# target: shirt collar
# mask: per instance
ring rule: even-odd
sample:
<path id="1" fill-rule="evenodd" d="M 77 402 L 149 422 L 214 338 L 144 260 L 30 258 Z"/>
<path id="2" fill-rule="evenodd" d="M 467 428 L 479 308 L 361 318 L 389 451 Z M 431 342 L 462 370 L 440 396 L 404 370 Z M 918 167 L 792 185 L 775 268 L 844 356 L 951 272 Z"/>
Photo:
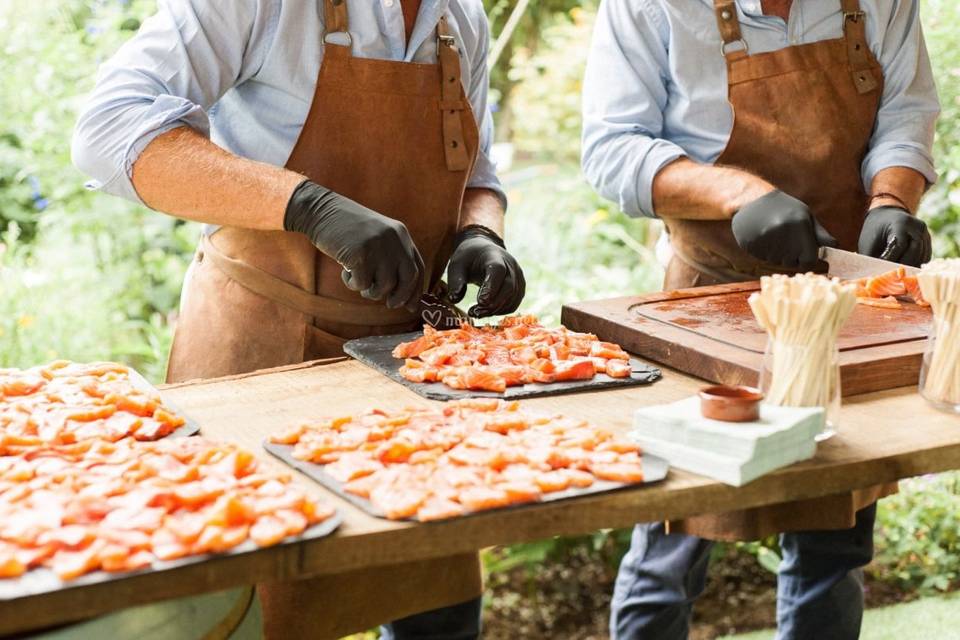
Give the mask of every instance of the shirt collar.
<path id="1" fill-rule="evenodd" d="M 737 0 L 737 3 L 743 13 L 752 16 L 759 16 L 763 14 L 761 3 L 761 0 Z"/>
<path id="2" fill-rule="evenodd" d="M 414 54 L 427 39 L 435 36 L 437 25 L 441 16 L 445 14 L 449 6 L 450 0 L 422 0 L 416 23 L 412 32 L 409 44 L 406 51 L 405 60 L 412 61 Z"/>

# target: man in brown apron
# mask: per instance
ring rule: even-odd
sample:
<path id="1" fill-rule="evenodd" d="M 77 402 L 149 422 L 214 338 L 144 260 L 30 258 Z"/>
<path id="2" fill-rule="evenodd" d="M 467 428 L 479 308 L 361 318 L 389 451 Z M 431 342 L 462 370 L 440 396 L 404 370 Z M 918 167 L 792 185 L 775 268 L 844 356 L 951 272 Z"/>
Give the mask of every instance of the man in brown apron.
<path id="1" fill-rule="evenodd" d="M 819 246 L 829 245 L 917 266 L 931 257 L 930 237 L 923 222 L 912 215 L 929 181 L 936 179 L 928 156 L 938 107 L 918 21 L 916 2 L 886 3 L 866 0 L 691 0 L 687 2 L 607 0 L 601 8 L 584 86 L 584 170 L 601 192 L 620 201 L 628 212 L 663 218 L 673 252 L 666 274 L 665 289 L 756 279 L 763 274 L 815 270 Z M 638 526 L 618 576 L 612 609 L 611 634 L 618 638 L 685 638 L 694 601 L 704 588 L 712 540 L 752 540 L 780 532 L 783 554 L 778 587 L 778 639 L 857 638 L 863 606 L 860 568 L 871 560 L 875 500 L 896 490 L 895 485 L 790 504 L 669 523 Z"/>
<path id="2" fill-rule="evenodd" d="M 128 178 L 137 198 L 156 209 L 209 224 L 186 279 L 168 373 L 169 381 L 219 376 L 341 355 L 344 339 L 413 329 L 421 324 L 418 301 L 425 292 L 441 292 L 443 271 L 449 267 L 449 298 L 459 302 L 469 282 L 481 286 L 472 316 L 512 313 L 524 294 L 523 274 L 501 239 L 505 204 L 487 155 L 492 131 L 485 104 L 488 33 L 482 6 L 454 0 L 383 0 L 377 3 L 330 0 L 314 3 L 279 3 L 268 0 L 220 4 L 189 0 L 170 0 L 104 69 L 74 139 L 76 162 L 122 195 L 125 176 L 114 177 L 110 162 L 133 167 Z M 260 587 L 266 634 L 278 638 L 331 638 L 397 619 L 384 629 L 387 638 L 471 638 L 479 635 L 480 573 L 476 553 L 460 557 Z M 285 144 L 290 150 L 283 167 L 249 158 L 268 158 Z M 208 139 L 204 112 L 210 112 L 214 135 L 230 152 Z M 127 139 L 149 128 L 147 139 Z"/>

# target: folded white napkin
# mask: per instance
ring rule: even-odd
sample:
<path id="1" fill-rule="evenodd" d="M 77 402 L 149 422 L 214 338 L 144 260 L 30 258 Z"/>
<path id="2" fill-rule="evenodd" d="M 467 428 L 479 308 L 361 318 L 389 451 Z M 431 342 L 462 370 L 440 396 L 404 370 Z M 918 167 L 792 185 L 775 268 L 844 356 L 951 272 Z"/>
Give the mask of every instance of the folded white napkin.
<path id="1" fill-rule="evenodd" d="M 762 404 L 759 421 L 748 423 L 732 423 L 707 419 L 701 415 L 699 397 L 692 397 L 670 404 L 643 408 L 636 411 L 631 435 L 647 452 L 666 458 L 672 466 L 710 477 L 735 486 L 739 486 L 773 470 L 813 456 L 816 449 L 815 436 L 824 429 L 826 412 L 821 408 L 795 408 Z"/>

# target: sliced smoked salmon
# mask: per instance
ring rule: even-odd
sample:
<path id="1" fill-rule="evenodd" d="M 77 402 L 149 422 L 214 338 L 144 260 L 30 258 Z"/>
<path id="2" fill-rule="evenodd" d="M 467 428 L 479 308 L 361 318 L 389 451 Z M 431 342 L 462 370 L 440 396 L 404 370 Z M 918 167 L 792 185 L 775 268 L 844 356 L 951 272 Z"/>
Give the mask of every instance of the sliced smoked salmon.
<path id="1" fill-rule="evenodd" d="M 56 361 L 47 365 L 24 370 L 16 369 L 0 369 L 0 455 L 15 454 L 32 445 L 23 439 L 35 439 L 44 444 L 68 444 L 92 438 L 115 440 L 131 436 L 139 440 L 156 440 L 170 434 L 185 423 L 185 419 L 163 405 L 156 392 L 135 381 L 130 370 L 122 365 L 111 363 L 82 364 L 65 361 Z"/>
<path id="2" fill-rule="evenodd" d="M 507 380 L 497 373 L 481 366 L 461 366 L 454 370 L 453 376 L 443 376 L 441 379 L 444 383 L 453 388 L 479 390 L 503 393 L 507 386 Z M 453 380 L 448 382 L 448 378 Z"/>
<path id="3" fill-rule="evenodd" d="M 351 417 L 320 421 L 276 433 L 271 442 L 293 446 L 293 457 L 322 466 L 325 474 L 337 481 L 344 492 L 367 500 L 387 518 L 428 521 L 456 517 L 474 512 L 539 501 L 550 493 L 587 488 L 601 481 L 618 485 L 644 481 L 639 447 L 631 441 L 583 421 L 526 410 L 517 402 L 475 398 L 445 404 L 438 408 L 407 409 L 393 412 L 373 410 Z M 592 369 L 593 363 L 587 358 L 562 364 Z M 515 326 L 533 330 L 532 325 L 522 323 Z"/>
<path id="4" fill-rule="evenodd" d="M 594 378 L 596 371 L 593 361 L 588 358 L 583 359 L 562 361 L 555 365 L 554 376 L 557 381 L 580 380 L 588 380 Z"/>
<path id="5" fill-rule="evenodd" d="M 870 297 L 879 298 L 890 296 L 899 296 L 907 293 L 903 280 L 906 274 L 904 267 L 898 267 L 889 272 L 867 279 L 864 285 L 864 287 L 870 295 Z"/>
<path id="6" fill-rule="evenodd" d="M 874 297 L 857 297 L 857 303 L 868 306 L 886 309 L 896 310 L 900 310 L 904 307 L 895 297 L 890 296 L 880 298 Z"/>
<path id="7" fill-rule="evenodd" d="M 467 323 L 456 329 L 440 331 L 425 325 L 423 335 L 412 341 L 399 344 L 393 351 L 393 357 L 406 360 L 399 373 L 411 382 L 440 382 L 454 389 L 489 391 L 503 393 L 507 387 L 532 383 L 548 383 L 573 380 L 589 380 L 598 374 L 607 373 L 613 377 L 630 377 L 629 354 L 617 344 L 599 341 L 595 335 L 577 333 L 562 327 L 551 329 L 541 326 L 534 316 L 510 316 L 502 320 L 499 326 L 475 327 Z"/>
<path id="8" fill-rule="evenodd" d="M 907 294 L 918 306 L 930 306 L 928 302 L 924 299 L 917 276 L 904 276 L 903 281 Z"/>
<path id="9" fill-rule="evenodd" d="M 0 578 L 15 578 L 35 567 L 47 566 L 65 581 L 95 570 L 126 571 L 146 567 L 159 560 L 228 551 L 251 539 L 257 546 L 270 546 L 332 516 L 333 510 L 312 500 L 302 489 L 292 484 L 289 474 L 263 472 L 251 454 L 232 445 L 220 444 L 199 438 L 177 438 L 145 443 L 128 436 L 116 441 L 90 440 L 85 447 L 68 448 L 40 443 L 28 454 L 0 456 Z"/>
<path id="10" fill-rule="evenodd" d="M 919 306 L 929 306 L 923 297 L 916 276 L 908 275 L 904 266 L 899 266 L 888 272 L 876 276 L 862 278 L 852 281 L 856 286 L 857 304 L 892 310 L 899 310 L 904 307 L 897 298 L 902 298 L 913 302 Z"/>
<path id="11" fill-rule="evenodd" d="M 186 421 L 164 405 L 155 391 L 136 381 L 128 367 L 113 363 L 85 364 L 59 361 L 27 370 L 0 369 L 0 578 L 15 578 L 36 567 L 47 566 L 65 581 L 95 570 L 127 571 L 146 567 L 159 560 L 227 551 L 252 538 L 260 547 L 277 542 L 331 516 L 333 511 L 310 500 L 301 489 L 291 485 L 289 475 L 260 472 L 252 454 L 235 447 L 195 438 L 162 440 Z M 281 536 L 270 526 L 274 517 L 281 523 Z"/>
<path id="12" fill-rule="evenodd" d="M 610 377 L 617 378 L 625 378 L 630 376 L 632 372 L 632 368 L 628 360 L 626 361 L 618 359 L 607 360 L 605 367 L 605 371 Z"/>

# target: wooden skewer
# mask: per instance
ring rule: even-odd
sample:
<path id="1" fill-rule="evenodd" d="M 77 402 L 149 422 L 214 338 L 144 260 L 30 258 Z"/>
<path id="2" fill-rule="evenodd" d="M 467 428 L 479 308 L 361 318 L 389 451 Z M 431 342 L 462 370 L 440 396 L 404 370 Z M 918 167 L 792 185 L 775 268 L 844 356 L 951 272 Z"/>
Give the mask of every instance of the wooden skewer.
<path id="1" fill-rule="evenodd" d="M 960 405 L 960 259 L 942 259 L 932 261 L 923 267 L 918 275 L 921 291 L 925 299 L 929 300 L 934 318 L 934 336 L 932 350 L 925 359 L 924 395 L 934 401 Z"/>
<path id="2" fill-rule="evenodd" d="M 812 274 L 792 276 L 775 275 L 761 279 L 761 291 L 750 296 L 749 303 L 759 323 L 769 333 L 772 353 L 771 381 L 767 396 L 769 403 L 790 406 L 827 406 L 839 392 L 839 374 L 835 357 L 837 335 L 856 304 L 855 285 L 843 284 L 838 280 Z"/>

